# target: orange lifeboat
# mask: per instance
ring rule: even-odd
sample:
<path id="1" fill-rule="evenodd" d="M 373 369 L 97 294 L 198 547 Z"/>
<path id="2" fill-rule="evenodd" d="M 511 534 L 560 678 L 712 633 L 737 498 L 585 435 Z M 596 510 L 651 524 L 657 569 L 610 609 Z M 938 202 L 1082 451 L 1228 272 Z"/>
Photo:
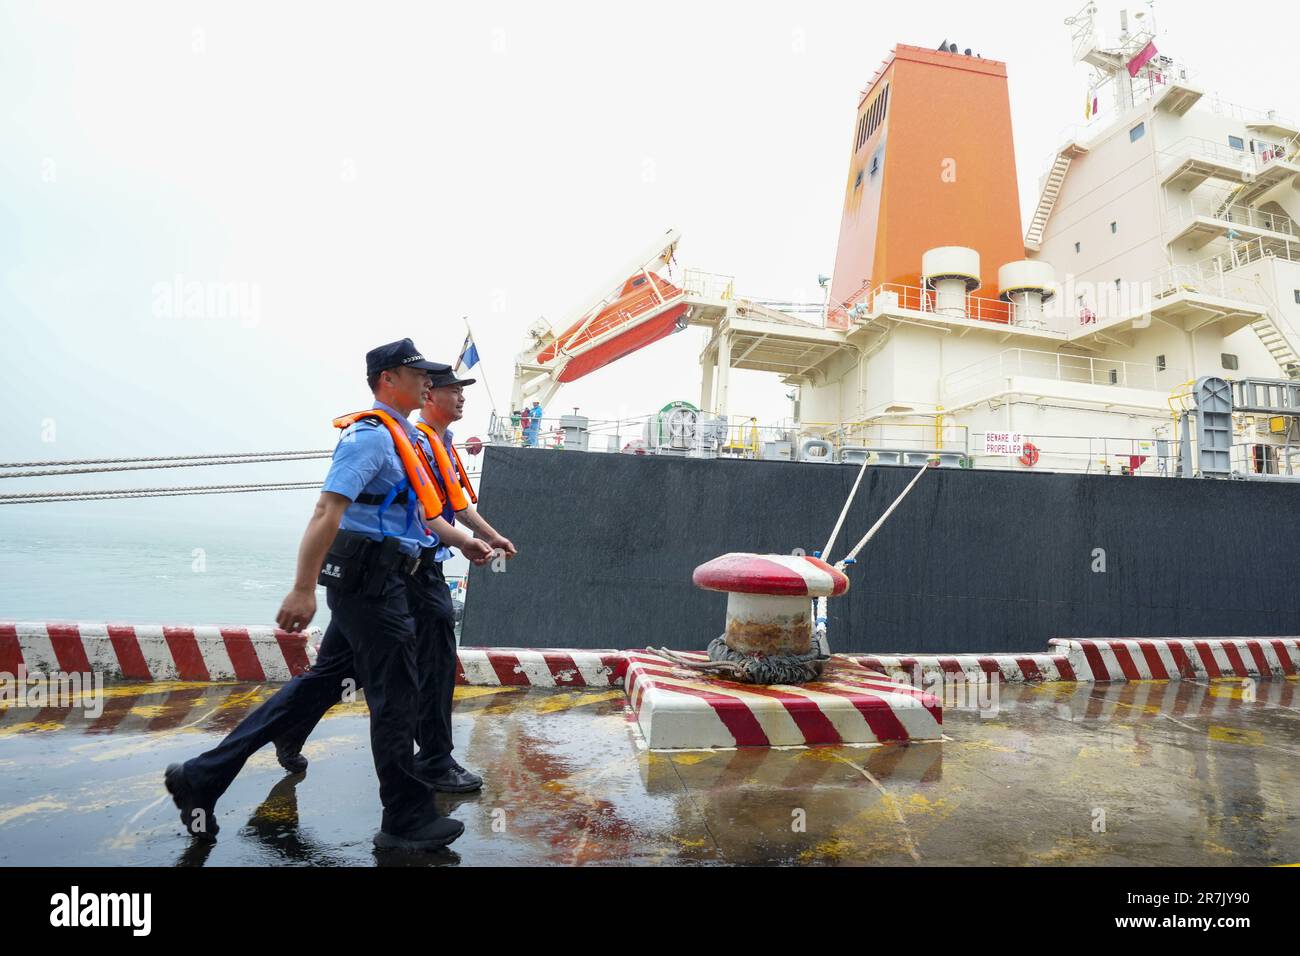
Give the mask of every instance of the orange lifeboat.
<path id="1" fill-rule="evenodd" d="M 553 362 L 562 354 L 569 355 L 569 360 L 556 379 L 563 383 L 571 382 L 685 327 L 689 305 L 683 301 L 683 290 L 654 273 L 647 271 L 628 277 L 616 298 L 592 317 L 590 313 L 561 333 L 556 340 L 538 353 L 535 361 L 541 366 Z"/>

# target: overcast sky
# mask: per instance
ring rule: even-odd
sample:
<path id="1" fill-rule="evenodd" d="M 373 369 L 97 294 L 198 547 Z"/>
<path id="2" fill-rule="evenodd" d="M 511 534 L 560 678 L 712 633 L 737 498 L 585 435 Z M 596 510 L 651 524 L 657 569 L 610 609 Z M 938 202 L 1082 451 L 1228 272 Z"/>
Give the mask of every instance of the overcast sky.
<path id="1" fill-rule="evenodd" d="M 683 232 L 679 263 L 735 276 L 742 295 L 816 300 L 818 272 L 830 273 L 858 93 L 896 41 L 934 47 L 943 37 L 1008 64 L 1022 212 L 1034 205 L 1037 180 L 1065 127 L 1082 121 L 1086 70 L 1073 65 L 1065 19 L 1080 3 L 694 3 L 648 4 L 6 3 L 0 6 L 0 113 L 7 129 L 0 155 L 0 319 L 3 359 L 0 459 L 39 459 L 329 447 L 331 416 L 368 404 L 362 354 L 375 344 L 410 335 L 428 356 L 453 361 L 470 316 L 494 397 L 504 404 L 525 328 L 540 315 L 563 326 L 605 275 L 670 226 Z M 1298 16 L 1253 3 L 1249 30 L 1234 29 L 1218 2 L 1158 3 L 1162 51 L 1191 63 L 1205 85 L 1231 100 L 1300 116 L 1300 90 L 1293 78 Z M 701 330 L 691 329 L 564 389 L 549 412 L 578 408 L 594 417 L 647 413 L 676 398 L 698 401 Z M 741 374 L 731 410 L 772 420 L 789 412 L 776 378 Z M 238 291 L 226 314 L 192 314 L 166 290 L 191 282 Z M 488 397 L 475 385 L 464 435 L 485 429 Z M 1102 23 L 1113 32 L 1118 7 L 1102 4 Z"/>

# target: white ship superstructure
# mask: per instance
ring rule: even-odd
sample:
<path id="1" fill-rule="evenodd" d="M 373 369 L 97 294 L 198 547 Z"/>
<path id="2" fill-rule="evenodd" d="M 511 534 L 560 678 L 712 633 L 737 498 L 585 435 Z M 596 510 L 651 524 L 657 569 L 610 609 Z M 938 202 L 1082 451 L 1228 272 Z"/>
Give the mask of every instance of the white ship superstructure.
<path id="1" fill-rule="evenodd" d="M 657 282 L 648 314 L 708 329 L 697 418 L 715 453 L 901 463 L 927 455 L 970 466 L 1171 474 L 1177 467 L 1180 414 L 1192 407 L 1198 379 L 1300 382 L 1300 126 L 1270 109 L 1229 104 L 1209 95 L 1184 65 L 1159 52 L 1149 10 L 1123 16 L 1118 40 L 1100 42 L 1093 4 L 1068 20 L 1076 59 L 1094 70 L 1086 108 L 1094 121 L 1072 132 L 1048 160 L 1029 226 L 1021 233 L 1004 65 L 966 51 L 895 47 L 861 97 L 853 138 L 836 266 L 821 322 L 808 322 L 736 295 L 728 279 L 688 270 L 679 286 Z M 614 344 L 638 323 L 634 314 L 620 322 L 614 298 L 631 295 L 634 276 L 575 326 L 583 335 L 542 335 L 518 366 L 515 407 L 537 393 L 549 399 L 563 380 L 563 364 L 603 347 L 612 361 L 631 350 Z M 1300 405 L 1300 393 L 1285 386 L 1232 415 L 1231 470 L 1239 474 L 1300 472 L 1297 418 L 1276 412 Z M 797 390 L 792 421 L 761 427 L 735 414 L 728 381 L 734 367 L 769 372 Z M 646 430 L 651 450 L 699 453 L 700 441 L 659 442 Z M 672 234 L 661 256 L 643 261 L 669 264 L 678 238 Z M 550 370 L 535 359 L 544 350 L 556 360 Z M 671 331 L 661 321 L 646 342 Z"/>

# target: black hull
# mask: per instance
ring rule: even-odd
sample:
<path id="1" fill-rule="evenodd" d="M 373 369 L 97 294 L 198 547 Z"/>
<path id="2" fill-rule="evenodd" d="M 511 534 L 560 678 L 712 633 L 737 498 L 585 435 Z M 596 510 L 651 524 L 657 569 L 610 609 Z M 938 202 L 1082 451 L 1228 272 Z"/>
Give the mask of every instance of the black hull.
<path id="1" fill-rule="evenodd" d="M 1300 484 L 940 469 L 928 473 L 850 568 L 851 592 L 830 602 L 829 636 L 834 651 L 887 652 L 1043 651 L 1052 637 L 1274 636 L 1300 634 Z M 711 460 L 494 447 L 487 449 L 481 492 L 483 514 L 521 550 L 503 573 L 480 567 L 471 570 L 463 633 L 465 646 L 701 649 L 723 629 L 726 595 L 695 589 L 690 576 L 697 565 L 727 551 L 783 552 L 822 548 L 856 476 L 857 467 L 797 463 Z M 915 469 L 870 466 L 833 552 L 841 557 L 902 490 Z M 1096 549 L 1104 549 L 1105 571 L 1096 571 Z"/>

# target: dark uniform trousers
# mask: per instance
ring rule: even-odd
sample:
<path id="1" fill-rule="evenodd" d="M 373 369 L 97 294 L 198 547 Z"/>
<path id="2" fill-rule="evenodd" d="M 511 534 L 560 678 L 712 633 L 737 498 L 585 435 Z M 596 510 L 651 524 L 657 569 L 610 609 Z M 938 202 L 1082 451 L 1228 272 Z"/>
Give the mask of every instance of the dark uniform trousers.
<path id="1" fill-rule="evenodd" d="M 451 716 L 456 670 L 457 652 L 454 628 L 454 609 L 440 562 L 433 561 L 434 548 L 423 550 L 421 564 L 414 574 L 406 578 L 408 597 L 416 631 L 415 664 L 418 699 L 412 735 L 420 749 L 414 761 L 423 775 L 437 775 L 453 766 Z M 300 721 L 289 729 L 277 732 L 275 736 L 289 751 L 298 752 L 329 708 L 339 701 L 336 695 L 332 698 L 319 700 L 314 708 L 303 706 Z M 330 636 L 328 631 L 313 671 L 324 661 Z M 341 674 L 335 680 L 352 677 L 371 694 L 360 675 Z"/>
<path id="2" fill-rule="evenodd" d="M 412 730 L 415 725 L 417 696 L 416 651 L 419 640 L 407 589 L 410 578 L 390 573 L 378 598 L 338 593 L 327 587 L 327 601 L 332 617 L 313 666 L 284 685 L 272 698 L 248 716 L 215 748 L 185 763 L 185 774 L 193 786 L 215 801 L 228 787 L 250 756 L 269 742 L 293 736 L 301 728 L 311 729 L 329 707 L 341 700 L 348 678 L 365 687 L 365 698 L 370 714 L 371 749 L 380 787 L 384 832 L 399 834 L 414 830 L 438 816 L 432 792 L 413 775 Z"/>
<path id="3" fill-rule="evenodd" d="M 457 648 L 454 627 L 454 609 L 441 563 L 431 560 L 431 551 L 412 577 L 412 608 L 417 628 L 416 670 L 419 687 L 419 701 L 415 738 L 419 749 L 415 763 L 423 775 L 437 775 L 453 766 L 451 717 L 457 662 Z"/>

